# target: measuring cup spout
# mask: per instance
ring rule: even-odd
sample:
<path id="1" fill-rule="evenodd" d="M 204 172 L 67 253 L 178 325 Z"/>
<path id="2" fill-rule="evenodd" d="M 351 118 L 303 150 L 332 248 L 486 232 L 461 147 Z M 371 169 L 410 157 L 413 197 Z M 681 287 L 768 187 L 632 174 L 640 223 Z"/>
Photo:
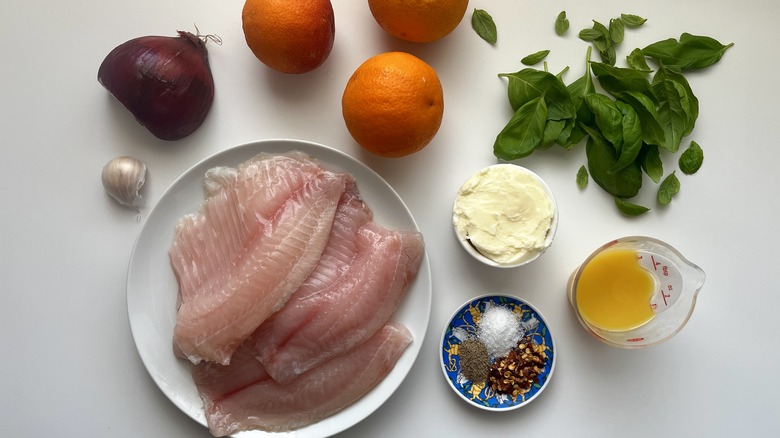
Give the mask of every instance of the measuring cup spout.
<path id="1" fill-rule="evenodd" d="M 680 267 L 683 272 L 682 277 L 684 281 L 684 285 L 685 289 L 692 293 L 694 301 L 696 296 L 700 291 L 704 284 L 706 279 L 706 275 L 703 269 L 680 254 L 675 250 L 682 263 Z"/>
<path id="2" fill-rule="evenodd" d="M 698 266 L 692 263 L 693 273 L 694 271 L 693 280 L 696 285 L 696 291 L 700 290 L 703 286 L 705 282 L 706 278 L 706 273 Z"/>

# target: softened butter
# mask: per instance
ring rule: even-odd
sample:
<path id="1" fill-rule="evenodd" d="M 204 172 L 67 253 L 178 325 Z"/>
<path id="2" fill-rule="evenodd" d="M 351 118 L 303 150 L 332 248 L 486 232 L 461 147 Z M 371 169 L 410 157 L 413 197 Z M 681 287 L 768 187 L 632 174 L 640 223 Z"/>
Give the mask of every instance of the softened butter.
<path id="1" fill-rule="evenodd" d="M 473 175 L 462 186 L 457 194 L 453 211 L 453 222 L 459 237 L 466 240 L 482 255 L 501 265 L 515 265 L 533 258 L 547 247 L 547 236 L 550 231 L 555 211 L 554 202 L 541 181 L 531 172 L 519 166 L 511 164 L 498 164 L 486 168 Z"/>

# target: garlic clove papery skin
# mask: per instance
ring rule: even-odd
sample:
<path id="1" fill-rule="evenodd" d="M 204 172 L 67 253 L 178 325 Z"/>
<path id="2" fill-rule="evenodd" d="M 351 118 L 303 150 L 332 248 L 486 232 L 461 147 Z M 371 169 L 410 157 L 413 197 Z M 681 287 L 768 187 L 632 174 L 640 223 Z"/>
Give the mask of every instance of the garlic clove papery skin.
<path id="1" fill-rule="evenodd" d="M 123 156 L 112 159 L 102 168 L 101 178 L 103 186 L 108 194 L 121 204 L 129 207 L 138 208 L 143 205 L 143 200 L 140 191 L 145 182 L 146 173 L 147 169 L 144 163 L 134 158 L 127 156 Z"/>

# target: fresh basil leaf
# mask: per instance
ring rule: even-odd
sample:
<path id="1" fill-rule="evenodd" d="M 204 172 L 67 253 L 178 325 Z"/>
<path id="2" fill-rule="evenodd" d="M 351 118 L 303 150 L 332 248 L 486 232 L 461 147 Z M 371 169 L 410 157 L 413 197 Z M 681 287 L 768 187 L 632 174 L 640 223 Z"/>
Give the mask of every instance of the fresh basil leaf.
<path id="1" fill-rule="evenodd" d="M 717 51 L 722 54 L 726 50 L 734 45 L 732 42 L 725 46 L 715 39 L 711 37 L 691 34 L 686 32 L 681 35 L 679 40 L 682 45 L 688 49 L 695 49 L 711 51 Z"/>
<path id="2" fill-rule="evenodd" d="M 584 97 L 595 92 L 595 86 L 591 74 L 590 61 L 591 47 L 589 46 L 587 50 L 585 72 L 582 77 L 579 78 L 566 87 L 576 108 L 580 107 L 583 101 Z"/>
<path id="3" fill-rule="evenodd" d="M 619 198 L 631 198 L 637 195 L 642 185 L 642 177 L 641 170 L 637 164 L 633 163 L 618 171 L 612 171 L 617 161 L 616 153 L 613 147 L 606 143 L 596 131 L 584 125 L 580 125 L 590 134 L 586 146 L 586 154 L 588 162 L 588 168 L 590 175 L 597 184 L 608 193 Z"/>
<path id="4" fill-rule="evenodd" d="M 643 141 L 648 144 L 663 146 L 666 142 L 664 129 L 661 125 L 660 118 L 656 108 L 656 102 L 650 97 L 644 94 L 633 91 L 627 91 L 616 93 L 616 98 L 632 106 L 637 113 L 642 127 Z"/>
<path id="5" fill-rule="evenodd" d="M 654 183 L 659 183 L 663 174 L 663 164 L 660 155 L 660 148 L 656 145 L 650 145 L 644 144 L 637 160 L 641 165 L 641 167 L 644 171 L 651 179 Z"/>
<path id="6" fill-rule="evenodd" d="M 680 184 L 679 180 L 676 176 L 674 171 L 666 177 L 661 183 L 658 190 L 657 198 L 658 202 L 662 205 L 668 205 L 671 201 L 674 196 L 680 191 Z"/>
<path id="7" fill-rule="evenodd" d="M 555 142 L 556 143 L 565 149 L 570 150 L 584 138 L 584 135 L 578 139 L 571 137 L 577 124 L 577 120 L 575 116 L 564 121 L 565 122 L 564 126 Z"/>
<path id="8" fill-rule="evenodd" d="M 689 175 L 696 173 L 700 168 L 703 162 L 704 156 L 703 151 L 699 145 L 695 141 L 691 141 L 690 145 L 680 156 L 678 164 L 680 169 L 684 174 Z"/>
<path id="9" fill-rule="evenodd" d="M 592 42 L 593 44 L 599 52 L 605 52 L 611 45 L 610 35 L 608 28 L 601 23 L 593 19 L 593 26 L 589 29 L 583 29 L 579 34 L 579 38 L 587 42 Z"/>
<path id="10" fill-rule="evenodd" d="M 566 16 L 566 11 L 561 11 L 558 15 L 555 22 L 555 30 L 558 35 L 564 35 L 569 28 L 570 23 Z"/>
<path id="11" fill-rule="evenodd" d="M 649 208 L 641 205 L 630 203 L 618 197 L 614 197 L 615 203 L 619 211 L 625 215 L 633 217 L 641 215 L 649 211 Z"/>
<path id="12" fill-rule="evenodd" d="M 609 40 L 610 38 L 610 33 L 608 28 L 603 24 L 595 20 L 591 20 L 593 21 L 593 29 L 599 32 L 604 39 Z"/>
<path id="13" fill-rule="evenodd" d="M 679 67 L 678 59 L 680 48 L 679 42 L 674 38 L 669 38 L 657 41 L 641 49 L 644 55 L 653 59 L 658 62 L 663 62 L 668 65 L 678 65 Z"/>
<path id="14" fill-rule="evenodd" d="M 521 59 L 521 63 L 525 65 L 533 65 L 537 64 L 543 60 L 551 52 L 548 50 L 542 50 L 537 52 L 536 52 L 525 57 Z"/>
<path id="15" fill-rule="evenodd" d="M 660 63 L 677 66 L 683 71 L 706 68 L 718 62 L 727 50 L 735 44 L 724 45 L 710 37 L 683 33 L 679 40 L 671 38 L 653 43 L 642 49 L 644 54 Z"/>
<path id="16" fill-rule="evenodd" d="M 649 66 L 646 61 L 645 57 L 641 50 L 637 48 L 632 51 L 627 57 L 627 62 L 630 67 L 635 70 L 639 71 L 643 73 L 649 73 L 653 71 Z"/>
<path id="17" fill-rule="evenodd" d="M 487 11 L 480 9 L 474 9 L 471 20 L 472 27 L 482 39 L 491 44 L 496 44 L 497 40 L 497 29 L 494 21 L 491 15 Z"/>
<path id="18" fill-rule="evenodd" d="M 590 28 L 584 29 L 580 31 L 578 35 L 580 39 L 586 42 L 592 42 L 598 39 L 603 39 L 604 35 L 597 30 Z"/>
<path id="19" fill-rule="evenodd" d="M 695 121 L 692 110 L 692 103 L 690 98 L 686 91 L 682 85 L 674 81 L 672 81 L 680 94 L 680 103 L 682 110 L 686 116 L 685 119 L 684 129 L 682 135 L 684 137 L 692 132 L 694 127 Z"/>
<path id="20" fill-rule="evenodd" d="M 604 54 L 603 53 L 607 51 L 608 48 L 612 46 L 611 40 L 608 39 L 608 37 L 601 37 L 597 39 L 596 39 L 592 42 L 593 46 L 602 54 L 602 58 L 604 58 Z"/>
<path id="21" fill-rule="evenodd" d="M 498 135 L 494 144 L 494 155 L 499 158 L 508 161 L 522 158 L 531 154 L 541 143 L 547 119 L 547 108 L 543 94 L 527 103 L 518 109 L 508 123 Z"/>
<path id="22" fill-rule="evenodd" d="M 558 144 L 566 149 L 570 149 L 581 142 L 585 138 L 586 134 L 584 130 L 579 126 L 579 123 L 593 124 L 593 116 L 588 106 L 584 101 L 584 97 L 595 92 L 595 88 L 590 69 L 588 65 L 590 61 L 590 56 L 592 49 L 589 45 L 586 54 L 586 66 L 584 74 L 566 87 L 571 97 L 575 110 L 575 117 L 568 119 L 567 124 L 558 140 Z"/>
<path id="23" fill-rule="evenodd" d="M 620 44 L 624 39 L 625 26 L 623 21 L 620 19 L 610 19 L 609 26 L 609 33 L 611 41 L 616 44 Z"/>
<path id="24" fill-rule="evenodd" d="M 587 186 L 589 178 L 588 172 L 585 166 L 583 164 L 579 169 L 576 175 L 576 183 L 579 189 L 583 189 Z"/>
<path id="25" fill-rule="evenodd" d="M 641 150 L 642 146 L 642 130 L 641 123 L 637 114 L 631 106 L 620 101 L 614 103 L 623 116 L 622 120 L 623 142 L 618 154 L 618 160 L 613 171 L 619 170 L 629 165 L 635 161 Z"/>
<path id="26" fill-rule="evenodd" d="M 699 114 L 699 102 L 697 98 L 694 94 L 687 80 L 679 69 L 673 66 L 667 66 L 661 62 L 659 69 L 654 76 L 653 82 L 660 82 L 664 80 L 671 80 L 676 82 L 684 88 L 685 92 L 685 96 L 682 100 L 683 105 L 688 118 L 685 131 L 683 132 L 683 136 L 690 135 L 694 128 Z"/>
<path id="27" fill-rule="evenodd" d="M 616 50 L 614 46 L 610 44 L 604 50 L 600 50 L 600 55 L 603 63 L 612 66 L 616 65 Z"/>
<path id="28" fill-rule="evenodd" d="M 672 152 L 676 152 L 679 148 L 682 138 L 688 127 L 689 117 L 685 110 L 683 103 L 686 93 L 684 87 L 675 81 L 667 79 L 653 84 L 654 92 L 659 104 L 658 109 L 659 120 L 664 130 L 666 143 L 662 146 Z"/>
<path id="29" fill-rule="evenodd" d="M 571 120 L 571 124 L 566 126 L 562 135 L 568 132 L 568 137 L 559 137 L 558 144 L 567 150 L 571 150 L 586 138 L 587 134 L 581 126 L 579 119 L 568 119 Z"/>
<path id="30" fill-rule="evenodd" d="M 548 118 L 552 120 L 560 120 L 573 117 L 575 113 L 575 108 L 570 95 L 565 85 L 555 76 L 551 73 L 531 68 L 526 68 L 515 73 L 505 74 L 499 74 L 499 77 L 506 77 L 508 81 L 508 98 L 514 112 L 528 102 L 544 94 L 548 110 Z"/>
<path id="31" fill-rule="evenodd" d="M 545 126 L 543 133 L 541 144 L 536 149 L 546 149 L 552 146 L 557 140 L 561 134 L 566 125 L 566 120 L 548 120 Z"/>
<path id="32" fill-rule="evenodd" d="M 593 126 L 580 122 L 579 123 L 580 127 L 585 131 L 587 136 L 593 138 L 599 142 L 611 147 L 609 143 L 598 129 L 597 127 Z M 614 148 L 613 149 L 614 152 Z"/>
<path id="33" fill-rule="evenodd" d="M 618 151 L 623 142 L 622 125 L 623 116 L 617 108 L 615 102 L 606 95 L 598 93 L 595 93 L 585 96 L 585 100 L 593 115 L 597 126 L 605 139 L 608 142 Z"/>
<path id="34" fill-rule="evenodd" d="M 621 20 L 625 25 L 627 27 L 631 28 L 635 28 L 640 26 L 644 24 L 648 19 L 641 17 L 637 15 L 629 14 L 621 14 Z"/>
<path id="35" fill-rule="evenodd" d="M 622 92 L 632 91 L 644 94 L 649 96 L 653 95 L 652 85 L 648 79 L 647 75 L 632 68 L 624 68 L 616 67 L 602 63 L 596 63 L 594 62 L 590 64 L 594 75 L 598 78 L 599 82 L 603 89 L 614 96 Z"/>

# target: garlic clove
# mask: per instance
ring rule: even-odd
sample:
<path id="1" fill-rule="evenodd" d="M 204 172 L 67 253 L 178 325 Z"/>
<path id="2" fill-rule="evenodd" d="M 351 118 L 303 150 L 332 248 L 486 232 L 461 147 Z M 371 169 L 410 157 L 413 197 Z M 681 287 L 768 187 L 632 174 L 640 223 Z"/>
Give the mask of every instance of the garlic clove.
<path id="1" fill-rule="evenodd" d="M 143 200 L 140 191 L 145 182 L 146 172 L 147 169 L 144 163 L 134 158 L 127 156 L 122 156 L 113 159 L 106 164 L 102 170 L 101 177 L 102 183 L 107 193 L 122 205 L 139 209 L 143 204 Z"/>

